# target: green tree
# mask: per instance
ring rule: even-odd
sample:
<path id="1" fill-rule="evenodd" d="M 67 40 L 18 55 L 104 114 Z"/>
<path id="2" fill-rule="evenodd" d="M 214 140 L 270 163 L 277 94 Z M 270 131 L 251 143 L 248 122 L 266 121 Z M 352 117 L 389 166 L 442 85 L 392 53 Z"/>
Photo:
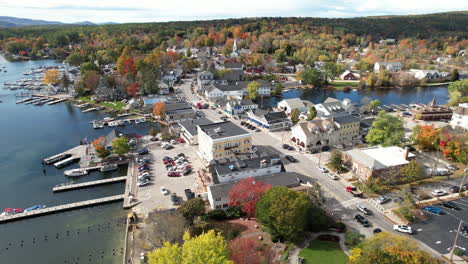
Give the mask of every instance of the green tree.
<path id="1" fill-rule="evenodd" d="M 319 86 L 323 84 L 324 82 L 321 72 L 314 68 L 310 68 L 301 73 L 301 77 L 304 84 L 311 84 L 315 86 Z"/>
<path id="2" fill-rule="evenodd" d="M 191 199 L 185 202 L 179 209 L 183 216 L 190 222 L 192 222 L 195 217 L 203 215 L 205 212 L 205 203 L 202 198 L 194 198 L 196 199 Z"/>
<path id="3" fill-rule="evenodd" d="M 424 175 L 424 171 L 420 164 L 416 161 L 415 160 L 411 160 L 408 164 L 401 168 L 400 172 L 402 177 L 403 182 L 411 182 L 416 180 L 420 178 Z"/>
<path id="4" fill-rule="evenodd" d="M 376 100 L 371 101 L 370 105 L 370 109 L 376 109 L 383 104 L 382 103 L 379 99 L 374 99 Z"/>
<path id="5" fill-rule="evenodd" d="M 99 70 L 98 66 L 91 62 L 85 62 L 87 63 L 83 63 L 80 67 L 80 72 L 82 76 L 85 75 L 90 71 L 94 71 L 99 72 Z"/>
<path id="6" fill-rule="evenodd" d="M 84 61 L 84 60 L 83 56 L 79 53 L 77 52 L 73 52 L 75 53 L 72 53 L 66 58 L 65 62 L 73 66 L 77 66 L 81 65 Z"/>
<path id="7" fill-rule="evenodd" d="M 215 233 L 214 229 L 195 237 L 191 237 L 187 231 L 184 235 L 184 242 L 182 246 L 166 242 L 162 248 L 159 248 L 153 251 L 148 254 L 148 262 L 151 264 L 192 264 L 196 263 L 213 264 L 234 264 L 229 258 L 229 252 L 227 243 L 220 233 Z"/>
<path id="8" fill-rule="evenodd" d="M 395 145 L 399 145 L 402 141 L 404 134 L 403 121 L 399 118 L 388 114 L 384 111 L 381 111 L 376 118 L 372 124 L 372 127 L 368 134 L 366 138 L 369 144 L 374 145 L 391 146 Z"/>
<path id="9" fill-rule="evenodd" d="M 456 82 L 451 83 L 448 87 L 450 97 L 449 104 L 452 105 L 456 105 L 461 102 L 464 101 L 468 101 L 468 79 L 463 79 L 465 80 L 454 81 Z"/>
<path id="10" fill-rule="evenodd" d="M 60 83 L 61 81 L 62 86 L 68 90 L 69 87 L 71 82 L 66 72 L 63 73 Z"/>
<path id="11" fill-rule="evenodd" d="M 247 87 L 248 91 L 248 96 L 250 100 L 255 100 L 257 98 L 258 94 L 259 83 L 255 81 L 251 82 L 250 82 Z"/>
<path id="12" fill-rule="evenodd" d="M 333 150 L 331 153 L 329 160 L 329 165 L 336 170 L 339 171 L 343 168 L 343 164 L 342 153 L 338 150 Z"/>
<path id="13" fill-rule="evenodd" d="M 324 81 L 327 83 L 331 80 L 332 80 L 337 76 L 338 72 L 338 67 L 336 63 L 330 62 L 326 62 L 321 69 Z"/>
<path id="14" fill-rule="evenodd" d="M 413 239 L 385 232 L 381 232 L 363 241 L 355 248 L 350 250 L 349 264 L 373 264 L 377 263 L 388 264 L 434 264 L 440 264 L 445 263 L 440 260 L 432 257 L 429 253 L 419 249 L 419 245 Z"/>
<path id="15" fill-rule="evenodd" d="M 308 121 L 312 120 L 317 116 L 317 112 L 315 106 L 311 106 L 309 109 L 307 119 Z"/>
<path id="16" fill-rule="evenodd" d="M 362 234 L 358 232 L 352 231 L 346 231 L 345 236 L 345 243 L 348 249 L 351 249 L 355 247 L 361 242 L 365 239 L 365 236 Z"/>
<path id="17" fill-rule="evenodd" d="M 278 95 L 282 93 L 282 90 L 284 86 L 283 85 L 283 84 L 278 82 L 278 84 L 277 82 L 271 91 L 271 95 Z"/>
<path id="18" fill-rule="evenodd" d="M 265 192 L 264 194 L 257 203 L 256 210 L 256 214 L 257 220 L 265 226 L 273 237 L 294 240 L 303 231 L 306 223 L 306 217 L 309 204 L 307 196 L 303 193 L 294 191 L 284 187 L 273 187 Z"/>
<path id="19" fill-rule="evenodd" d="M 457 69 L 453 69 L 450 76 L 450 80 L 451 82 L 455 82 L 455 81 L 459 80 L 459 75 L 460 77 L 459 73 Z"/>
<path id="20" fill-rule="evenodd" d="M 299 122 L 299 116 L 300 114 L 299 109 L 295 108 L 291 113 L 291 121 L 295 124 Z"/>
<path id="21" fill-rule="evenodd" d="M 111 144 L 112 146 L 112 150 L 115 154 L 120 155 L 124 155 L 128 153 L 130 149 L 130 147 L 128 139 L 126 137 L 122 136 L 114 139 Z"/>

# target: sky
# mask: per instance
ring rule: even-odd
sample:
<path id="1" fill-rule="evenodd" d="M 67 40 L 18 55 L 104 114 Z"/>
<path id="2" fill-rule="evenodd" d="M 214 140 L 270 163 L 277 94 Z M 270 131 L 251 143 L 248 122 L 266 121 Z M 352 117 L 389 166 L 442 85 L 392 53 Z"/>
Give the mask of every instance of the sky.
<path id="1" fill-rule="evenodd" d="M 351 17 L 385 15 L 400 15 L 434 13 L 439 12 L 468 10 L 468 1 L 464 0 L 329 0 L 191 0 L 83 0 L 76 1 L 58 0 L 0 0 L 0 16 L 9 16 L 70 23 L 84 21 L 89 21 L 98 23 L 107 22 L 157 22 L 164 21 L 197 20 L 271 16 L 276 17 L 280 16 L 285 17 L 291 16 L 302 17 Z"/>

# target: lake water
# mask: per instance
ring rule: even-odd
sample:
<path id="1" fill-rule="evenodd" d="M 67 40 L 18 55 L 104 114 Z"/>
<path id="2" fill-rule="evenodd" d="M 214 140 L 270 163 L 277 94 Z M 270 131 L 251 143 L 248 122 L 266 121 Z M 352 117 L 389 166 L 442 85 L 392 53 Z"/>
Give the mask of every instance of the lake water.
<path id="1" fill-rule="evenodd" d="M 0 67 L 6 66 L 7 73 L 0 71 L 0 108 L 0 210 L 7 208 L 26 208 L 36 204 L 51 206 L 92 199 L 124 193 L 124 184 L 120 183 L 54 194 L 51 187 L 71 180 L 63 175 L 63 169 L 59 170 L 52 166 L 46 167 L 44 172 L 41 162 L 43 158 L 62 152 L 79 144 L 80 140 L 86 137 L 90 140 L 107 135 L 112 129 L 93 130 L 89 121 L 106 117 L 97 112 L 83 113 L 69 103 L 38 106 L 16 104 L 15 92 L 2 89 L 3 83 L 23 78 L 22 73 L 39 66 L 57 64 L 53 61 L 6 62 L 0 55 Z M 13 222 L 0 225 L 0 263 L 12 264 L 100 263 L 121 263 L 124 234 L 124 220 L 127 212 L 122 209 L 122 202 L 87 208 Z M 126 174 L 126 168 L 122 167 L 117 171 L 109 173 L 93 172 L 89 175 L 75 181 L 89 181 Z M 146 123 L 132 126 L 119 127 L 119 131 L 147 134 L 151 125 Z M 65 169 L 79 166 L 75 164 Z"/>

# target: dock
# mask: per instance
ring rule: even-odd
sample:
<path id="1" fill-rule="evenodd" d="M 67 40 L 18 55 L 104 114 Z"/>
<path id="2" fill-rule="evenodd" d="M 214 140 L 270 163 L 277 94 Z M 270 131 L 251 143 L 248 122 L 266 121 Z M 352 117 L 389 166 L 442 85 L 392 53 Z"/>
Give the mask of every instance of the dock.
<path id="1" fill-rule="evenodd" d="M 95 186 L 100 185 L 108 184 L 118 182 L 125 181 L 127 178 L 127 176 L 123 176 L 119 177 L 116 177 L 107 179 L 92 181 L 80 183 L 72 184 L 61 184 L 54 187 L 53 188 L 53 192 L 59 192 L 78 189 L 86 188 Z"/>
<path id="2" fill-rule="evenodd" d="M 80 160 L 80 157 L 72 156 L 70 157 L 55 163 L 54 162 L 54 166 L 57 168 L 61 168 L 72 163 L 77 162 Z"/>
<path id="3" fill-rule="evenodd" d="M 140 203 L 140 202 L 136 200 L 137 184 L 137 177 L 135 171 L 136 171 L 135 164 L 135 163 L 132 159 L 129 163 L 128 167 L 127 178 L 125 189 L 123 207 L 124 209 L 128 209 Z"/>
<path id="4" fill-rule="evenodd" d="M 80 145 L 78 146 L 58 154 L 43 159 L 43 162 L 49 165 L 50 164 L 54 164 L 54 166 L 58 167 L 58 168 L 79 160 L 80 158 L 85 156 L 87 145 Z"/>
<path id="5" fill-rule="evenodd" d="M 46 208 L 33 211 L 20 213 L 12 215 L 0 217 L 0 224 L 8 222 L 21 220 L 27 218 L 56 213 L 80 208 L 87 207 L 114 202 L 124 199 L 124 195 L 116 195 L 112 196 L 79 202 L 56 206 Z"/>

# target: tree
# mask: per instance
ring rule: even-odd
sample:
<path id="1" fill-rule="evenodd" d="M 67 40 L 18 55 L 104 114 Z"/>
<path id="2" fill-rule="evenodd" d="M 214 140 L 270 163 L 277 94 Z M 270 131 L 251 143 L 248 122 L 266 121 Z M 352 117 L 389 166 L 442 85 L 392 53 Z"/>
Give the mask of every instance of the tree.
<path id="1" fill-rule="evenodd" d="M 307 119 L 308 121 L 312 120 L 317 116 L 317 112 L 315 106 L 311 106 L 309 109 Z"/>
<path id="2" fill-rule="evenodd" d="M 135 97 L 138 93 L 140 90 L 138 83 L 134 82 L 130 84 L 127 88 L 127 92 L 128 96 L 133 97 Z"/>
<path id="3" fill-rule="evenodd" d="M 457 69 L 453 69 L 450 76 L 450 80 L 451 82 L 455 82 L 455 81 L 459 80 L 459 75 L 460 77 L 459 73 Z"/>
<path id="4" fill-rule="evenodd" d="M 141 239 L 144 241 L 145 247 L 149 247 L 149 249 L 153 249 L 163 247 L 165 242 L 181 244 L 183 243 L 183 236 L 184 232 L 188 227 L 186 219 L 182 216 L 179 212 L 175 211 L 164 210 L 160 211 L 155 210 L 155 211 L 149 213 L 145 220 L 145 232 L 141 232 L 140 235 Z"/>
<path id="5" fill-rule="evenodd" d="M 89 90 L 92 91 L 93 91 L 98 87 L 99 83 L 101 77 L 98 72 L 94 71 L 87 71 L 82 77 L 84 81 L 84 87 Z"/>
<path id="6" fill-rule="evenodd" d="M 229 247 L 231 254 L 231 260 L 236 264 L 249 264 L 272 263 L 268 261 L 270 256 L 270 247 L 267 245 L 263 247 L 260 247 L 258 237 L 251 237 L 243 238 L 239 237 L 234 239 L 229 243 Z"/>
<path id="7" fill-rule="evenodd" d="M 369 144 L 374 145 L 391 146 L 395 145 L 399 145 L 402 141 L 404 134 L 403 122 L 400 118 L 389 115 L 385 111 L 381 111 L 376 118 L 372 124 L 372 128 L 371 129 L 366 137 Z"/>
<path id="8" fill-rule="evenodd" d="M 424 175 L 424 171 L 420 164 L 416 161 L 415 160 L 411 160 L 408 164 L 401 168 L 400 172 L 402 177 L 402 181 L 405 182 L 411 182 L 416 180 L 420 178 Z"/>
<path id="9" fill-rule="evenodd" d="M 376 99 L 370 102 L 370 109 L 372 110 L 377 109 L 380 105 L 381 107 L 382 103 L 379 99 Z"/>
<path id="10" fill-rule="evenodd" d="M 291 113 L 291 121 L 295 124 L 299 122 L 299 116 L 300 114 L 299 109 L 295 108 Z"/>
<path id="11" fill-rule="evenodd" d="M 156 136 L 158 132 L 156 128 L 154 127 L 150 127 L 149 131 L 149 135 L 153 137 L 154 137 Z"/>
<path id="12" fill-rule="evenodd" d="M 300 75 L 304 84 L 311 84 L 315 86 L 319 86 L 323 84 L 323 78 L 321 72 L 314 68 L 310 68 L 308 69 L 307 69 L 303 72 Z"/>
<path id="13" fill-rule="evenodd" d="M 343 168 L 343 164 L 342 153 L 338 150 L 333 150 L 331 153 L 329 160 L 329 165 L 336 170 L 339 171 Z"/>
<path id="14" fill-rule="evenodd" d="M 43 80 L 44 85 L 45 84 L 54 85 L 58 83 L 59 83 L 60 79 L 59 75 L 59 71 L 55 69 L 49 69 L 49 71 L 48 69 L 44 75 Z"/>
<path id="15" fill-rule="evenodd" d="M 330 62 L 326 62 L 321 69 L 324 81 L 327 83 L 331 80 L 333 80 L 338 73 L 338 68 L 336 63 Z"/>
<path id="16" fill-rule="evenodd" d="M 155 116 L 159 116 L 160 118 L 164 118 L 165 114 L 165 103 L 161 101 L 154 103 L 153 111 L 153 115 Z"/>
<path id="17" fill-rule="evenodd" d="M 243 179 L 239 181 L 239 183 L 233 186 L 229 194 L 229 206 L 237 206 L 241 207 L 242 211 L 247 214 L 248 217 L 254 217 L 256 209 L 256 204 L 265 191 L 272 187 L 270 185 L 266 185 L 261 181 L 256 181 L 252 176 L 251 178 Z"/>
<path id="18" fill-rule="evenodd" d="M 124 64 L 128 57 L 129 59 L 130 55 L 130 49 L 127 45 L 122 51 L 122 52 L 117 61 L 117 69 L 119 73 L 123 76 L 125 74 L 124 69 Z"/>
<path id="19" fill-rule="evenodd" d="M 271 95 L 278 95 L 282 93 L 282 90 L 284 86 L 283 85 L 283 84 L 278 82 L 278 84 L 277 82 L 271 91 Z"/>
<path id="20" fill-rule="evenodd" d="M 195 237 L 191 237 L 187 231 L 183 236 L 184 242 L 182 246 L 176 244 L 172 244 L 168 242 L 164 243 L 164 246 L 153 251 L 148 254 L 148 262 L 151 264 L 191 264 L 195 263 L 214 264 L 234 264 L 229 258 L 229 254 L 228 247 L 226 242 L 220 233 L 215 233 L 214 229 Z"/>
<path id="21" fill-rule="evenodd" d="M 123 136 L 116 138 L 112 141 L 111 146 L 112 144 L 112 150 L 115 154 L 120 155 L 124 155 L 129 152 L 130 148 L 129 142 L 127 138 Z"/>
<path id="22" fill-rule="evenodd" d="M 306 223 L 306 218 L 308 207 L 308 197 L 303 193 L 290 190 L 285 187 L 273 187 L 266 191 L 257 203 L 256 210 L 256 219 L 265 226 L 273 237 L 282 239 L 292 240 L 296 239 L 298 234 L 303 231 Z"/>
<path id="23" fill-rule="evenodd" d="M 67 89 L 67 91 L 69 87 L 71 82 L 66 72 L 65 71 L 62 75 L 62 77 L 60 81 L 63 87 Z"/>
<path id="24" fill-rule="evenodd" d="M 109 150 L 105 148 L 105 138 L 103 137 L 99 137 L 99 138 L 93 141 L 92 143 L 99 158 L 103 159 L 107 157 L 111 154 Z"/>
<path id="25" fill-rule="evenodd" d="M 77 52 L 73 52 L 66 58 L 65 62 L 73 66 L 77 66 L 81 65 L 84 61 L 84 60 L 83 56 L 79 53 Z"/>
<path id="26" fill-rule="evenodd" d="M 454 81 L 456 82 L 451 83 L 448 87 L 450 98 L 449 104 L 453 105 L 457 105 L 460 101 L 468 101 L 468 79 L 463 79 L 465 80 Z"/>
<path id="27" fill-rule="evenodd" d="M 255 100 L 257 98 L 258 94 L 259 83 L 255 81 L 251 82 L 250 82 L 247 87 L 248 91 L 248 96 L 250 100 Z"/>
<path id="28" fill-rule="evenodd" d="M 186 201 L 179 209 L 183 216 L 190 222 L 192 222 L 195 217 L 203 215 L 205 212 L 205 203 L 202 198 L 194 198 L 196 199 L 191 199 Z"/>
<path id="29" fill-rule="evenodd" d="M 406 237 L 385 232 L 381 232 L 363 241 L 355 248 L 351 249 L 349 259 L 349 264 L 372 264 L 376 263 L 387 264 L 401 263 L 408 264 L 440 264 L 444 263 L 440 259 L 434 258 L 428 253 L 419 249 L 418 243 L 409 238 Z"/>
<path id="30" fill-rule="evenodd" d="M 80 73 L 82 76 L 87 74 L 90 70 L 91 71 L 99 72 L 99 69 L 97 65 L 91 62 L 85 62 L 87 63 L 83 63 L 80 67 Z"/>
<path id="31" fill-rule="evenodd" d="M 421 150 L 428 151 L 435 150 L 438 148 L 440 136 L 441 134 L 441 128 L 435 128 L 434 124 L 428 125 L 429 124 L 427 124 L 421 125 L 417 125 L 413 130 L 413 134 L 412 136 L 414 140 L 418 145 Z"/>

